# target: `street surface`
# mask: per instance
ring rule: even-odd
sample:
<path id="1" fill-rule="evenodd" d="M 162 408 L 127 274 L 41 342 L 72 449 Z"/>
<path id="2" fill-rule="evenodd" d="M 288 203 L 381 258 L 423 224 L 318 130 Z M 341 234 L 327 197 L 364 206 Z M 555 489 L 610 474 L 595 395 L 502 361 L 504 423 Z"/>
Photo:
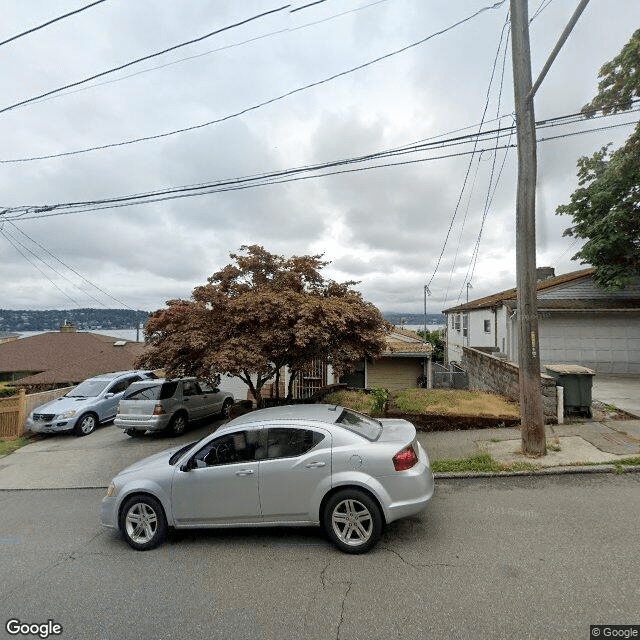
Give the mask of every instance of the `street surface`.
<path id="1" fill-rule="evenodd" d="M 131 550 L 116 533 L 102 528 L 98 518 L 103 489 L 0 490 L 0 638 L 10 637 L 4 625 L 11 618 L 32 624 L 52 620 L 64 628 L 61 637 L 75 640 L 216 639 L 308 639 L 374 640 L 431 638 L 508 639 L 588 639 L 590 623 L 640 624 L 640 559 L 638 533 L 640 506 L 640 473 L 439 480 L 433 501 L 422 515 L 389 525 L 378 548 L 367 555 L 352 557 L 339 553 L 317 529 L 216 530 L 175 534 L 159 549 L 142 553 Z"/>

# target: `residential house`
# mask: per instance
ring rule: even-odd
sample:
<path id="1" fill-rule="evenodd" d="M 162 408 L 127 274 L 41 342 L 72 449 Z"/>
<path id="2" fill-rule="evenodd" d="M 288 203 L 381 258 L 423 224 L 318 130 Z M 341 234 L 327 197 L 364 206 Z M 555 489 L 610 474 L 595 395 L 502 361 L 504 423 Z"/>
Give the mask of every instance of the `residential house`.
<path id="1" fill-rule="evenodd" d="M 597 287 L 593 278 L 595 270 L 591 268 L 555 276 L 553 268 L 545 267 L 538 270 L 537 294 L 540 355 L 542 367 L 546 364 L 557 363 L 583 365 L 599 373 L 632 374 L 640 373 L 640 278 L 636 278 L 630 286 L 618 292 L 606 291 Z M 449 363 L 462 361 L 462 349 L 466 346 L 495 352 L 512 362 L 518 363 L 517 292 L 514 288 L 443 310 L 447 317 L 447 342 L 446 355 Z"/>
<path id="2" fill-rule="evenodd" d="M 108 372 L 132 369 L 135 358 L 142 354 L 145 347 L 144 343 L 130 342 L 113 337 L 91 333 L 77 332 L 73 325 L 66 324 L 61 326 L 60 331 L 44 333 L 13 341 L 0 344 L 0 381 L 15 381 L 16 385 L 38 390 L 49 389 L 77 383 L 89 377 Z"/>
<path id="3" fill-rule="evenodd" d="M 431 381 L 431 360 L 433 348 L 429 342 L 425 343 L 419 335 L 412 331 L 396 327 L 387 335 L 385 349 L 378 359 L 362 361 L 354 373 L 348 376 L 342 376 L 339 381 L 355 388 L 367 388 L 380 387 L 392 390 L 400 390 L 419 386 L 419 379 Z"/>
<path id="4" fill-rule="evenodd" d="M 7 342 L 11 342 L 19 339 L 19 334 L 12 333 L 4 331 L 0 331 L 0 344 L 2 344 Z"/>

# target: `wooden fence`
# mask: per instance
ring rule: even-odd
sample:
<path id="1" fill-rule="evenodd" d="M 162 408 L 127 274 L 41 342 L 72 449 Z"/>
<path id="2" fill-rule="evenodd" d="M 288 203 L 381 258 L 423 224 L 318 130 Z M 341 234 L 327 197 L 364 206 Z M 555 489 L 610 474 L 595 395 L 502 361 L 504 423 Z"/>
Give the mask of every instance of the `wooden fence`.
<path id="1" fill-rule="evenodd" d="M 0 399 L 0 438 L 13 438 L 21 436 L 24 432 L 26 416 L 25 412 L 26 406 L 25 398 L 26 398 L 24 389 L 20 389 L 18 395 Z"/>
<path id="2" fill-rule="evenodd" d="M 26 418 L 33 409 L 67 393 L 72 387 L 66 387 L 66 388 L 26 395 L 25 390 L 21 388 L 17 395 L 6 398 L 0 398 L 0 438 L 14 439 L 23 435 L 25 431 Z"/>

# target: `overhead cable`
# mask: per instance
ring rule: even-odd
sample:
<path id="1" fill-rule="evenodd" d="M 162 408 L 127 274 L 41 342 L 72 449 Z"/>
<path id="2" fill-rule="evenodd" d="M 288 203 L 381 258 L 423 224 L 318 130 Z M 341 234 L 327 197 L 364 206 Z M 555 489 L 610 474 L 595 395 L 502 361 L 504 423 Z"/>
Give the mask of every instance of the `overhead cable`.
<path id="1" fill-rule="evenodd" d="M 33 97 L 13 104 L 0 109 L 0 114 L 70 88 L 75 87 L 90 81 L 96 79 L 132 66 L 139 63 L 204 40 L 228 30 L 244 25 L 261 18 L 284 10 L 290 8 L 290 3 L 276 8 L 268 10 L 237 22 L 215 30 L 206 34 L 182 43 L 177 44 L 154 53 L 146 55 L 118 66 L 111 68 L 75 82 L 68 84 Z"/>
<path id="2" fill-rule="evenodd" d="M 502 6 L 506 0 L 501 0 L 494 4 L 483 7 L 474 13 L 445 28 L 431 34 L 415 42 L 351 68 L 337 73 L 315 82 L 310 83 L 225 116 L 210 121 L 157 134 L 140 137 L 115 143 L 105 144 L 67 152 L 1 161 L 2 163 L 13 162 L 22 162 L 70 156 L 105 149 L 125 146 L 146 141 L 155 140 L 200 129 L 232 119 L 282 100 L 296 94 L 332 81 L 373 65 L 377 63 L 390 58 L 425 43 L 433 38 L 448 32 L 477 17 L 485 12 Z"/>
<path id="3" fill-rule="evenodd" d="M 107 0 L 96 0 L 96 1 L 50 20 L 42 24 L 22 32 L 5 40 L 0 42 L 0 47 L 22 37 L 41 29 L 42 29 L 56 22 L 79 13 L 101 3 Z"/>

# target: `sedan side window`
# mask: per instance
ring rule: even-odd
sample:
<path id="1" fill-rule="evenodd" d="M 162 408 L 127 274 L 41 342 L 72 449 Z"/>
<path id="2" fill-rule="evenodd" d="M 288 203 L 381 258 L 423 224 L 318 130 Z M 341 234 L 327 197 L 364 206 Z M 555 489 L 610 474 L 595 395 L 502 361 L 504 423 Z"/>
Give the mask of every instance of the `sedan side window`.
<path id="1" fill-rule="evenodd" d="M 278 428 L 268 428 L 268 435 L 267 458 L 271 459 L 287 457 L 296 457 L 302 455 L 313 448 L 325 438 L 324 434 L 309 429 L 287 428 Z"/>
<path id="2" fill-rule="evenodd" d="M 195 467 L 206 467 L 223 465 L 237 463 L 250 462 L 256 460 L 256 452 L 260 447 L 258 431 L 238 431 L 233 433 L 224 435 L 211 441 L 194 456 Z"/>

